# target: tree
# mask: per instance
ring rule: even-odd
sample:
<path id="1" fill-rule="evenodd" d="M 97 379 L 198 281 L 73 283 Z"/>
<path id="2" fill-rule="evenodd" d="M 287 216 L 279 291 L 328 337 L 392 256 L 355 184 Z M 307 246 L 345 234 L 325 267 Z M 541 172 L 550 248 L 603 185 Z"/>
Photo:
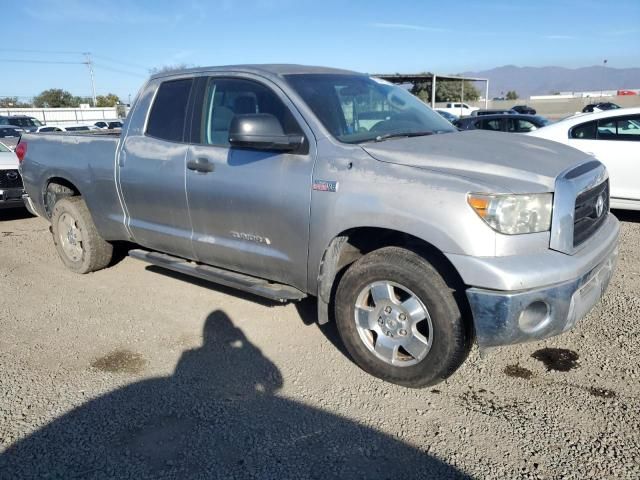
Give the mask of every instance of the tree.
<path id="1" fill-rule="evenodd" d="M 120 103 L 121 103 L 119 97 L 113 93 L 109 93 L 105 96 L 100 95 L 96 97 L 96 107 L 113 107 Z"/>
<path id="2" fill-rule="evenodd" d="M 517 100 L 519 97 L 516 91 L 508 91 L 506 95 L 506 99 L 509 100 Z"/>
<path id="3" fill-rule="evenodd" d="M 450 102 L 461 101 L 462 93 L 462 81 L 458 80 L 452 80 L 436 79 L 436 89 L 435 102 Z M 431 100 L 431 82 L 417 82 L 410 91 L 428 104 Z M 471 81 L 464 81 L 464 101 L 471 101 L 477 100 L 480 96 L 480 94 Z"/>
<path id="4" fill-rule="evenodd" d="M 78 107 L 81 99 L 79 97 L 75 97 L 68 91 L 60 89 L 49 89 L 40 93 L 38 96 L 34 97 L 33 103 L 35 107 L 50 107 L 54 108 L 61 107 Z"/>
<path id="5" fill-rule="evenodd" d="M 169 73 L 175 71 L 181 70 L 192 67 L 186 64 L 176 64 L 174 65 L 167 65 L 150 69 L 149 71 L 152 75 L 160 73 Z"/>
<path id="6" fill-rule="evenodd" d="M 20 102 L 17 97 L 4 97 L 0 99 L 0 108 L 28 108 L 32 106 L 30 103 Z"/>

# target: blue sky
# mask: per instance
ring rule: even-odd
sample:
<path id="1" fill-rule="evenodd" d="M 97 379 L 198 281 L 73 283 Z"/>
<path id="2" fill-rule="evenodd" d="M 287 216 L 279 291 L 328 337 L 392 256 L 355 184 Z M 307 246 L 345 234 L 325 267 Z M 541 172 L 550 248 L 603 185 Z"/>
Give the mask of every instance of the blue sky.
<path id="1" fill-rule="evenodd" d="M 3 41 L 0 45 L 0 96 L 32 96 L 47 88 L 64 88 L 76 95 L 90 95 L 89 75 L 80 52 L 92 52 L 95 65 L 97 94 L 114 92 L 126 101 L 129 95 L 134 96 L 151 68 L 171 64 L 218 65 L 241 63 L 303 63 L 340 67 L 369 72 L 415 72 L 430 71 L 443 74 L 486 69 L 503 65 L 576 67 L 598 65 L 606 58 L 610 67 L 640 67 L 640 0 L 621 0 L 611 3 L 600 0 L 484 0 L 468 1 L 338 0 L 152 0 L 3 0 Z"/>

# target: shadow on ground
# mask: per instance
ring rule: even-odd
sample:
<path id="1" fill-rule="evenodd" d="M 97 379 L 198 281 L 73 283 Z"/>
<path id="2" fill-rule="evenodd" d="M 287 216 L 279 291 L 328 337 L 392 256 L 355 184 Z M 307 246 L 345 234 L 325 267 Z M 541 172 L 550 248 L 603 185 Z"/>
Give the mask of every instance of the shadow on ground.
<path id="1" fill-rule="evenodd" d="M 369 478 L 468 478 L 462 472 L 431 456 L 389 436 L 346 419 L 278 396 L 283 380 L 277 367 L 254 347 L 223 311 L 215 311 L 206 319 L 202 347 L 184 352 L 172 376 L 142 380 L 85 403 L 8 448 L 0 457 L 0 478 L 257 478 L 261 479 L 308 478 Z M 112 373 L 118 369 L 118 363 L 96 362 Z M 133 357 L 138 364 L 142 360 L 133 353 Z"/>
<path id="2" fill-rule="evenodd" d="M 621 221 L 627 222 L 640 223 L 640 211 L 624 210 L 612 210 L 612 213 Z"/>
<path id="3" fill-rule="evenodd" d="M 25 219 L 34 217 L 24 208 L 2 208 L 0 211 L 0 222 Z"/>

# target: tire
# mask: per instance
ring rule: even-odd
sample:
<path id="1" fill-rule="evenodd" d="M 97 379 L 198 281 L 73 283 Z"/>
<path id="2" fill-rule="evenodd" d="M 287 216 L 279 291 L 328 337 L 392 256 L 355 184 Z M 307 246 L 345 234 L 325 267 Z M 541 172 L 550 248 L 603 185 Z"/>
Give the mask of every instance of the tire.
<path id="1" fill-rule="evenodd" d="M 62 198 L 55 203 L 52 213 L 51 220 L 53 239 L 58 253 L 62 261 L 67 268 L 76 273 L 83 274 L 99 270 L 108 266 L 112 258 L 113 250 L 112 245 L 101 238 L 97 230 L 84 200 L 80 196 Z"/>
<path id="2" fill-rule="evenodd" d="M 336 322 L 341 339 L 354 360 L 363 370 L 386 381 L 408 387 L 419 388 L 437 384 L 454 373 L 465 360 L 471 344 L 470 332 L 465 323 L 453 291 L 434 267 L 420 255 L 400 247 L 385 247 L 365 255 L 350 266 L 341 279 L 337 289 L 335 303 Z"/>

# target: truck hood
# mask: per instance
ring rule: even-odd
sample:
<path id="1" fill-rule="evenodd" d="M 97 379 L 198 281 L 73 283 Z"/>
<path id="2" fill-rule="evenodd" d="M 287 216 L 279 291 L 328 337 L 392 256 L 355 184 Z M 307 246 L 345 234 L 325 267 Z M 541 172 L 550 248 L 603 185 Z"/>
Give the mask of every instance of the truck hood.
<path id="1" fill-rule="evenodd" d="M 518 193 L 536 193 L 553 191 L 556 177 L 572 165 L 590 159 L 582 152 L 558 143 L 542 139 L 514 134 L 473 130 L 469 131 L 418 137 L 390 139 L 379 143 L 368 143 L 360 146 L 370 155 L 379 161 L 438 171 L 475 180 L 498 191 Z"/>

